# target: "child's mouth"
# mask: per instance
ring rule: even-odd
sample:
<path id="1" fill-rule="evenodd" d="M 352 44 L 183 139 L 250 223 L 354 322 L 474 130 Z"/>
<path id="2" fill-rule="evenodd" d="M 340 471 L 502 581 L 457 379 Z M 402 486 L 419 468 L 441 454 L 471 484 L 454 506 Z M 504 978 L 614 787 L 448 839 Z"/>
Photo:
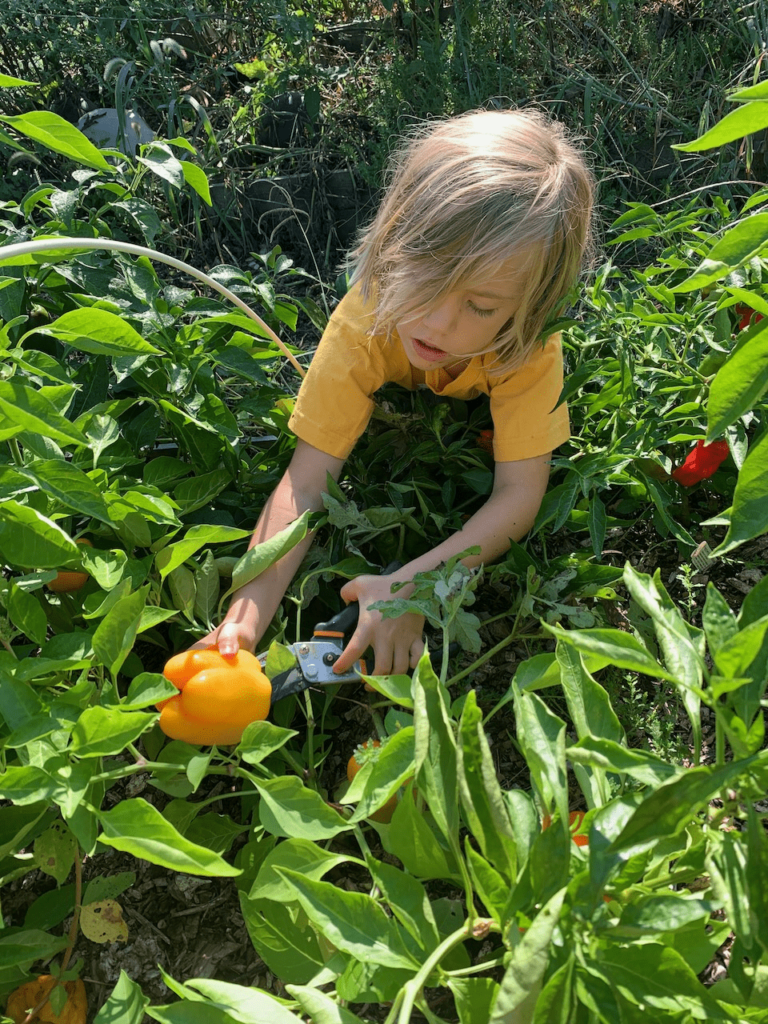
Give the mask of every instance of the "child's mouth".
<path id="1" fill-rule="evenodd" d="M 430 345 L 414 337 L 412 343 L 417 355 L 426 360 L 433 361 L 441 361 L 446 358 L 447 353 L 443 350 Z"/>

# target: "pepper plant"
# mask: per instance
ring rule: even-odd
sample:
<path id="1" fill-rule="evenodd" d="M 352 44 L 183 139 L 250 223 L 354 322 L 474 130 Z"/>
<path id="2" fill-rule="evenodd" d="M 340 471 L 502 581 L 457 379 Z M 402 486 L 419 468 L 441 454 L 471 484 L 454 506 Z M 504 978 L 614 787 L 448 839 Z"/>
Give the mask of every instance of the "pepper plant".
<path id="1" fill-rule="evenodd" d="M 0 145 L 23 147 L 31 140 L 80 165 L 65 188 L 43 188 L 3 208 L 7 255 L 17 241 L 47 248 L 0 259 L 1 374 L 0 553 L 3 563 L 0 669 L 0 877 L 7 885 L 37 868 L 55 877 L 57 889 L 34 903 L 25 921 L 0 932 L 0 990 L 7 994 L 59 953 L 54 975 L 69 983 L 79 928 L 91 941 L 93 919 L 107 900 L 120 938 L 119 897 L 132 882 L 131 872 L 83 877 L 83 861 L 112 848 L 174 871 L 234 881 L 252 945 L 281 985 L 280 994 L 215 980 L 163 977 L 176 1002 L 151 1006 L 138 985 L 123 974 L 97 1019 L 188 1024 L 198 1021 L 410 1021 L 523 1024 L 635 1021 L 768 1020 L 765 881 L 768 847 L 760 805 L 768 780 L 763 720 L 768 669 L 768 585 L 755 586 L 737 613 L 710 583 L 699 626 L 680 610 L 658 575 L 599 563 L 608 530 L 642 517 L 689 554 L 703 530 L 727 529 L 712 555 L 726 558 L 768 528 L 765 440 L 766 322 L 735 312 L 737 302 L 768 315 L 762 276 L 766 236 L 763 192 L 737 213 L 721 202 L 668 215 L 635 206 L 617 229 L 663 238 L 654 266 L 630 274 L 608 265 L 587 288 L 568 337 L 575 443 L 556 462 L 555 485 L 545 499 L 530 550 L 517 545 L 489 575 L 510 590 L 510 638 L 522 622 L 555 644 L 521 662 L 495 706 L 481 707 L 468 669 L 422 660 L 413 677 L 368 677 L 379 752 L 344 790 L 324 775 L 313 726 L 334 699 L 306 697 L 306 723 L 293 727 L 292 708 L 250 725 L 238 746 L 203 748 L 164 738 L 155 705 L 176 692 L 158 670 L 169 654 L 207 632 L 229 590 L 257 574 L 318 524 L 304 517 L 271 542 L 243 554 L 255 514 L 291 456 L 287 419 L 296 384 L 283 376 L 280 350 L 251 317 L 160 277 L 149 258 L 113 244 L 127 222 L 134 247 L 159 235 L 134 192 L 130 161 L 111 165 L 74 130 L 49 116 L 5 119 Z M 462 521 L 467 488 L 489 486 L 491 461 L 472 441 L 485 426 L 477 413 L 449 415 L 417 395 L 408 409 L 386 408 L 352 462 L 354 494 L 328 487 L 329 540 L 291 594 L 295 606 L 327 598 L 328 580 L 386 562 Z M 667 683 L 678 693 L 695 738 L 689 766 L 632 745 L 599 674 L 612 669 Z M 477 651 L 479 630 L 470 608 L 480 576 L 451 564 L 419 578 L 412 599 L 440 633 Z M 299 304 L 275 292 L 274 280 L 291 269 L 273 252 L 255 273 L 218 267 L 207 276 L 260 307 L 271 330 L 295 327 Z M 727 438 L 737 478 L 725 463 L 711 476 L 709 498 L 731 506 L 706 511 L 669 476 L 692 443 Z M 511 730 L 525 766 L 524 789 L 498 781 L 488 724 Z M 768 89 L 738 93 L 739 108 L 712 144 L 724 143 L 762 118 Z M 732 933 L 729 977 L 707 988 L 698 976 Z M 620 586 L 633 598 L 625 630 L 608 626 L 598 602 L 617 599 Z M 230 815 L 210 812 L 205 783 L 221 777 L 235 785 Z M 107 790 L 146 774 L 156 798 L 126 796 L 108 808 Z M 61 569 L 83 570 L 90 578 L 70 594 L 48 589 Z M 589 543 L 551 557 L 546 544 L 560 528 Z M 575 794 L 588 811 L 580 827 L 588 845 L 572 843 L 569 814 Z M 409 475 L 402 435 L 407 430 L 429 454 Z M 176 168 L 172 188 L 206 191 L 197 173 Z M 716 728 L 714 763 L 702 757 L 703 714 Z M 175 168 L 172 142 L 139 160 Z M 399 455 L 384 483 L 372 470 L 388 450 Z M 398 802 L 390 825 L 368 819 L 393 796 Z M 447 461 L 443 483 L 428 468 Z M 347 886 L 328 880 L 343 865 Z M 395 592 L 388 614 L 403 608 Z"/>

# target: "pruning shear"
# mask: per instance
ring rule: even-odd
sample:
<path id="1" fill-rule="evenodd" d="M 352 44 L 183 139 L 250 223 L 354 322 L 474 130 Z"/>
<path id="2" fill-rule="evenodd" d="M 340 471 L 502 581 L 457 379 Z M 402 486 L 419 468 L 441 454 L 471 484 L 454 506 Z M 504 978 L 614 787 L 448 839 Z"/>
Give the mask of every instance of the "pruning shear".
<path id="1" fill-rule="evenodd" d="M 332 668 L 344 650 L 345 639 L 356 627 L 359 615 L 359 602 L 351 602 L 329 620 L 315 625 L 312 639 L 289 645 L 289 650 L 296 656 L 296 665 L 278 674 L 272 679 L 272 704 L 290 695 L 300 693 L 312 686 L 328 686 L 338 683 L 359 682 L 361 675 L 367 672 L 365 660 L 360 658 L 351 669 L 343 673 L 335 673 Z M 402 563 L 394 562 L 385 568 L 382 575 L 386 575 L 396 571 Z M 257 655 L 263 669 L 266 664 L 267 652 Z"/>
<path id="2" fill-rule="evenodd" d="M 298 694 L 312 686 L 329 686 L 333 684 L 360 681 L 361 674 L 367 671 L 365 662 L 362 658 L 351 668 L 343 673 L 334 673 L 333 666 L 343 652 L 345 638 L 356 626 L 359 614 L 358 602 L 352 602 L 330 620 L 316 625 L 311 639 L 288 646 L 296 658 L 296 664 L 272 678 L 272 704 L 292 694 Z M 263 652 L 258 657 L 263 669 L 266 663 L 267 654 Z"/>

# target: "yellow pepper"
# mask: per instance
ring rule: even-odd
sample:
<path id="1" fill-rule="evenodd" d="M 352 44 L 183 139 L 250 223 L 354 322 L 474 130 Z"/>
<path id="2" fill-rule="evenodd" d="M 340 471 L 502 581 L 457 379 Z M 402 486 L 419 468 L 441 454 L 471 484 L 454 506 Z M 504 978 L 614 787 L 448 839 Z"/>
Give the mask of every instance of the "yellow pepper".
<path id="1" fill-rule="evenodd" d="M 272 687 L 257 658 L 248 651 L 241 650 L 233 657 L 224 657 L 214 648 L 181 652 L 168 661 L 163 674 L 182 692 L 157 704 L 161 712 L 160 727 L 168 737 L 197 745 L 227 745 L 239 742 L 247 725 L 254 721 L 266 719 L 270 708 Z"/>

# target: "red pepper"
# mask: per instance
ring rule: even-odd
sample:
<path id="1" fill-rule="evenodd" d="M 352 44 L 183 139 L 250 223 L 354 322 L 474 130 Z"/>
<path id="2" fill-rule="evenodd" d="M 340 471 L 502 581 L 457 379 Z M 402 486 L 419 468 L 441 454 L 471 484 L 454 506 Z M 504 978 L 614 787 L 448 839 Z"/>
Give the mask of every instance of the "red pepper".
<path id="1" fill-rule="evenodd" d="M 723 440 L 716 441 L 708 445 L 704 444 L 703 440 L 698 440 L 694 449 L 690 452 L 682 465 L 673 470 L 671 477 L 682 486 L 689 487 L 703 480 L 712 477 L 723 461 L 727 458 L 729 451 L 727 442 Z"/>
<path id="2" fill-rule="evenodd" d="M 476 442 L 479 447 L 488 453 L 493 454 L 494 429 L 483 429 L 480 432 Z"/>
<path id="3" fill-rule="evenodd" d="M 749 327 L 753 314 L 755 318 L 756 323 L 763 319 L 763 315 L 759 313 L 755 313 L 754 309 L 743 303 L 737 303 L 735 306 L 735 311 L 740 318 L 738 325 L 738 330 L 741 331 Z"/>

